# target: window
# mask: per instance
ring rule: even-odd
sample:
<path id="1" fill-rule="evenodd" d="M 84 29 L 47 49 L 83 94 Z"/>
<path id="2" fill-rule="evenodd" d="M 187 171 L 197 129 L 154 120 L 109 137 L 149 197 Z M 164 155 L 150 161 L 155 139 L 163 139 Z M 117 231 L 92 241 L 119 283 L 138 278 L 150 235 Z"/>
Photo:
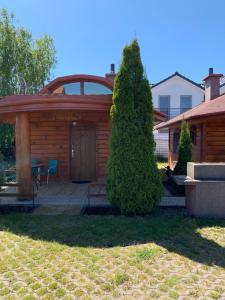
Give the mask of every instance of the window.
<path id="1" fill-rule="evenodd" d="M 188 110 L 192 108 L 192 96 L 190 95 L 181 95 L 180 98 L 180 113 L 183 113 Z"/>
<path id="2" fill-rule="evenodd" d="M 84 94 L 87 95 L 95 95 L 104 94 L 102 95 L 107 94 L 112 94 L 112 93 L 111 89 L 110 89 L 103 85 L 98 83 L 90 82 L 84 82 Z"/>
<path id="3" fill-rule="evenodd" d="M 64 88 L 65 94 L 70 95 L 78 95 L 82 94 L 87 95 L 103 95 L 112 94 L 112 90 L 105 86 L 101 84 L 93 82 L 74 82 L 76 83 L 72 83 L 64 84 Z"/>
<path id="4" fill-rule="evenodd" d="M 162 95 L 164 96 L 159 96 L 159 111 L 164 113 L 164 115 L 165 113 L 167 117 L 170 118 L 170 96 L 166 95 Z"/>
<path id="5" fill-rule="evenodd" d="M 197 130 L 196 126 L 191 126 L 190 131 L 191 141 L 193 145 L 196 145 L 197 141 Z"/>
<path id="6" fill-rule="evenodd" d="M 74 82 L 76 83 L 72 83 L 66 84 L 64 86 L 64 90 L 65 94 L 70 95 L 80 95 L 80 82 Z"/>

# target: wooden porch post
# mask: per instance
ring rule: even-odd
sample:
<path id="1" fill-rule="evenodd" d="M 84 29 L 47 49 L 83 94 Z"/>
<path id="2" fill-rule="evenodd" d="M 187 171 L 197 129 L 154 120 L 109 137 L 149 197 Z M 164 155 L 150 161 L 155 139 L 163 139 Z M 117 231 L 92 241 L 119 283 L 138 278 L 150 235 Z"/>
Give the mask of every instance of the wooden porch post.
<path id="1" fill-rule="evenodd" d="M 27 112 L 20 112 L 22 113 L 17 113 L 16 118 L 16 173 L 17 181 L 19 185 L 17 189 L 18 194 L 27 195 L 26 197 L 18 196 L 18 198 L 32 198 L 32 183 L 31 164 L 30 133 L 30 129 L 29 116 Z"/>

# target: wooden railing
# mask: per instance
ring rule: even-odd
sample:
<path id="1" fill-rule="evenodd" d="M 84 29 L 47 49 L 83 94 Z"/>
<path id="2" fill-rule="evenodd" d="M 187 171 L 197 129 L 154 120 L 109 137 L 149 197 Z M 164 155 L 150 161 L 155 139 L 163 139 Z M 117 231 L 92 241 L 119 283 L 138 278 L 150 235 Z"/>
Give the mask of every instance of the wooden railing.
<path id="1" fill-rule="evenodd" d="M 11 197 L 16 197 L 17 199 L 21 201 L 26 200 L 32 200 L 32 206 L 35 207 L 35 198 L 37 195 L 34 190 L 35 188 L 35 186 L 33 182 L 32 189 L 32 193 L 30 194 L 22 194 L 15 191 L 16 192 L 12 191 L 6 192 L 8 191 L 2 191 L 1 188 L 4 187 L 8 188 L 9 187 L 17 187 L 20 185 L 16 182 L 7 182 L 0 184 L 0 197 L 6 198 Z"/>
<path id="2" fill-rule="evenodd" d="M 88 200 L 88 207 L 90 207 L 90 204 L 91 198 L 102 198 L 106 196 L 105 185 L 105 183 L 103 182 L 93 182 L 95 183 L 90 183 L 88 186 L 88 192 L 87 196 Z"/>

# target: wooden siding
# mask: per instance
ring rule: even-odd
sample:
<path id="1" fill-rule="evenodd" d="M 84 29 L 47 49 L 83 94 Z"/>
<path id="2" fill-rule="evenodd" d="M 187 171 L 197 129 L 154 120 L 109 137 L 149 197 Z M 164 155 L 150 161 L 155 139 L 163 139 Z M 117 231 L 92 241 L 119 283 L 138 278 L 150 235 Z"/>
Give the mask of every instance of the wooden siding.
<path id="1" fill-rule="evenodd" d="M 49 159 L 58 159 L 60 162 L 60 169 L 61 177 L 68 179 L 70 178 L 70 127 L 73 120 L 84 123 L 86 122 L 91 123 L 96 126 L 96 172 L 97 178 L 103 177 L 105 174 L 106 164 L 109 153 L 109 147 L 110 127 L 108 113 L 88 112 L 67 112 L 63 111 L 61 112 L 55 112 L 43 113 L 39 112 L 30 114 L 31 130 L 31 157 L 39 160 L 46 165 Z"/>
<path id="2" fill-rule="evenodd" d="M 205 161 L 210 162 L 225 162 L 225 118 L 217 119 L 208 121 L 206 124 L 206 129 L 205 137 L 206 141 L 205 150 Z"/>
<path id="3" fill-rule="evenodd" d="M 192 161 L 196 162 L 200 162 L 201 160 L 201 152 L 202 144 L 201 139 L 202 133 L 202 129 L 201 125 L 197 125 L 199 126 L 196 126 L 196 143 L 192 145 Z"/>

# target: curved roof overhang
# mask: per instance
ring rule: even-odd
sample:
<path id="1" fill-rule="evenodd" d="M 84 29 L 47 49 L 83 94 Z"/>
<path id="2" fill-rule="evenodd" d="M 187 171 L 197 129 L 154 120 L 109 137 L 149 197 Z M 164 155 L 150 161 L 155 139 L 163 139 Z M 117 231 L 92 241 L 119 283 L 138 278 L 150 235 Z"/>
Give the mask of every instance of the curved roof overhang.
<path id="1" fill-rule="evenodd" d="M 112 103 L 112 95 L 91 95 L 87 96 L 83 95 L 73 95 L 53 94 L 49 95 L 43 94 L 38 94 L 36 95 L 14 95 L 6 97 L 0 101 L 0 114 L 6 113 L 27 112 L 40 111 L 63 110 L 76 110 L 99 111 L 109 111 Z"/>
<path id="2" fill-rule="evenodd" d="M 35 95 L 14 95 L 6 97 L 0 101 L 0 122 L 5 120 L 8 124 L 8 120 L 15 117 L 15 114 L 19 112 L 26 112 L 49 111 L 62 111 L 71 110 L 90 111 L 109 112 L 112 104 L 112 95 L 91 95 L 87 96 L 83 95 L 73 95 L 53 94 L 49 95 L 43 94 L 39 94 Z M 164 114 L 154 109 L 154 122 L 163 122 L 166 118 Z"/>
<path id="3" fill-rule="evenodd" d="M 109 112 L 110 108 L 112 104 L 112 95 L 67 95 L 63 94 L 53 93 L 56 89 L 66 83 L 79 82 L 85 81 L 94 82 L 104 85 L 113 91 L 113 82 L 107 78 L 103 77 L 96 76 L 90 75 L 84 75 L 74 75 L 59 77 L 54 80 L 44 87 L 38 94 L 32 95 L 14 95 L 8 96 L 0 100 L 0 112 L 1 120 L 14 116 L 18 112 L 52 111 L 63 110 L 101 111 Z M 163 122 L 166 118 L 164 114 L 160 112 L 155 110 L 154 113 L 154 122 Z"/>
<path id="4" fill-rule="evenodd" d="M 113 82 L 107 78 L 98 76 L 82 74 L 78 74 L 80 75 L 71 75 L 67 76 L 59 77 L 52 81 L 43 88 L 40 92 L 40 94 L 49 94 L 51 93 L 59 87 L 65 84 L 77 82 L 82 82 L 82 81 L 99 83 L 100 84 L 104 85 L 110 89 L 113 90 L 113 86 L 114 86 Z"/>

